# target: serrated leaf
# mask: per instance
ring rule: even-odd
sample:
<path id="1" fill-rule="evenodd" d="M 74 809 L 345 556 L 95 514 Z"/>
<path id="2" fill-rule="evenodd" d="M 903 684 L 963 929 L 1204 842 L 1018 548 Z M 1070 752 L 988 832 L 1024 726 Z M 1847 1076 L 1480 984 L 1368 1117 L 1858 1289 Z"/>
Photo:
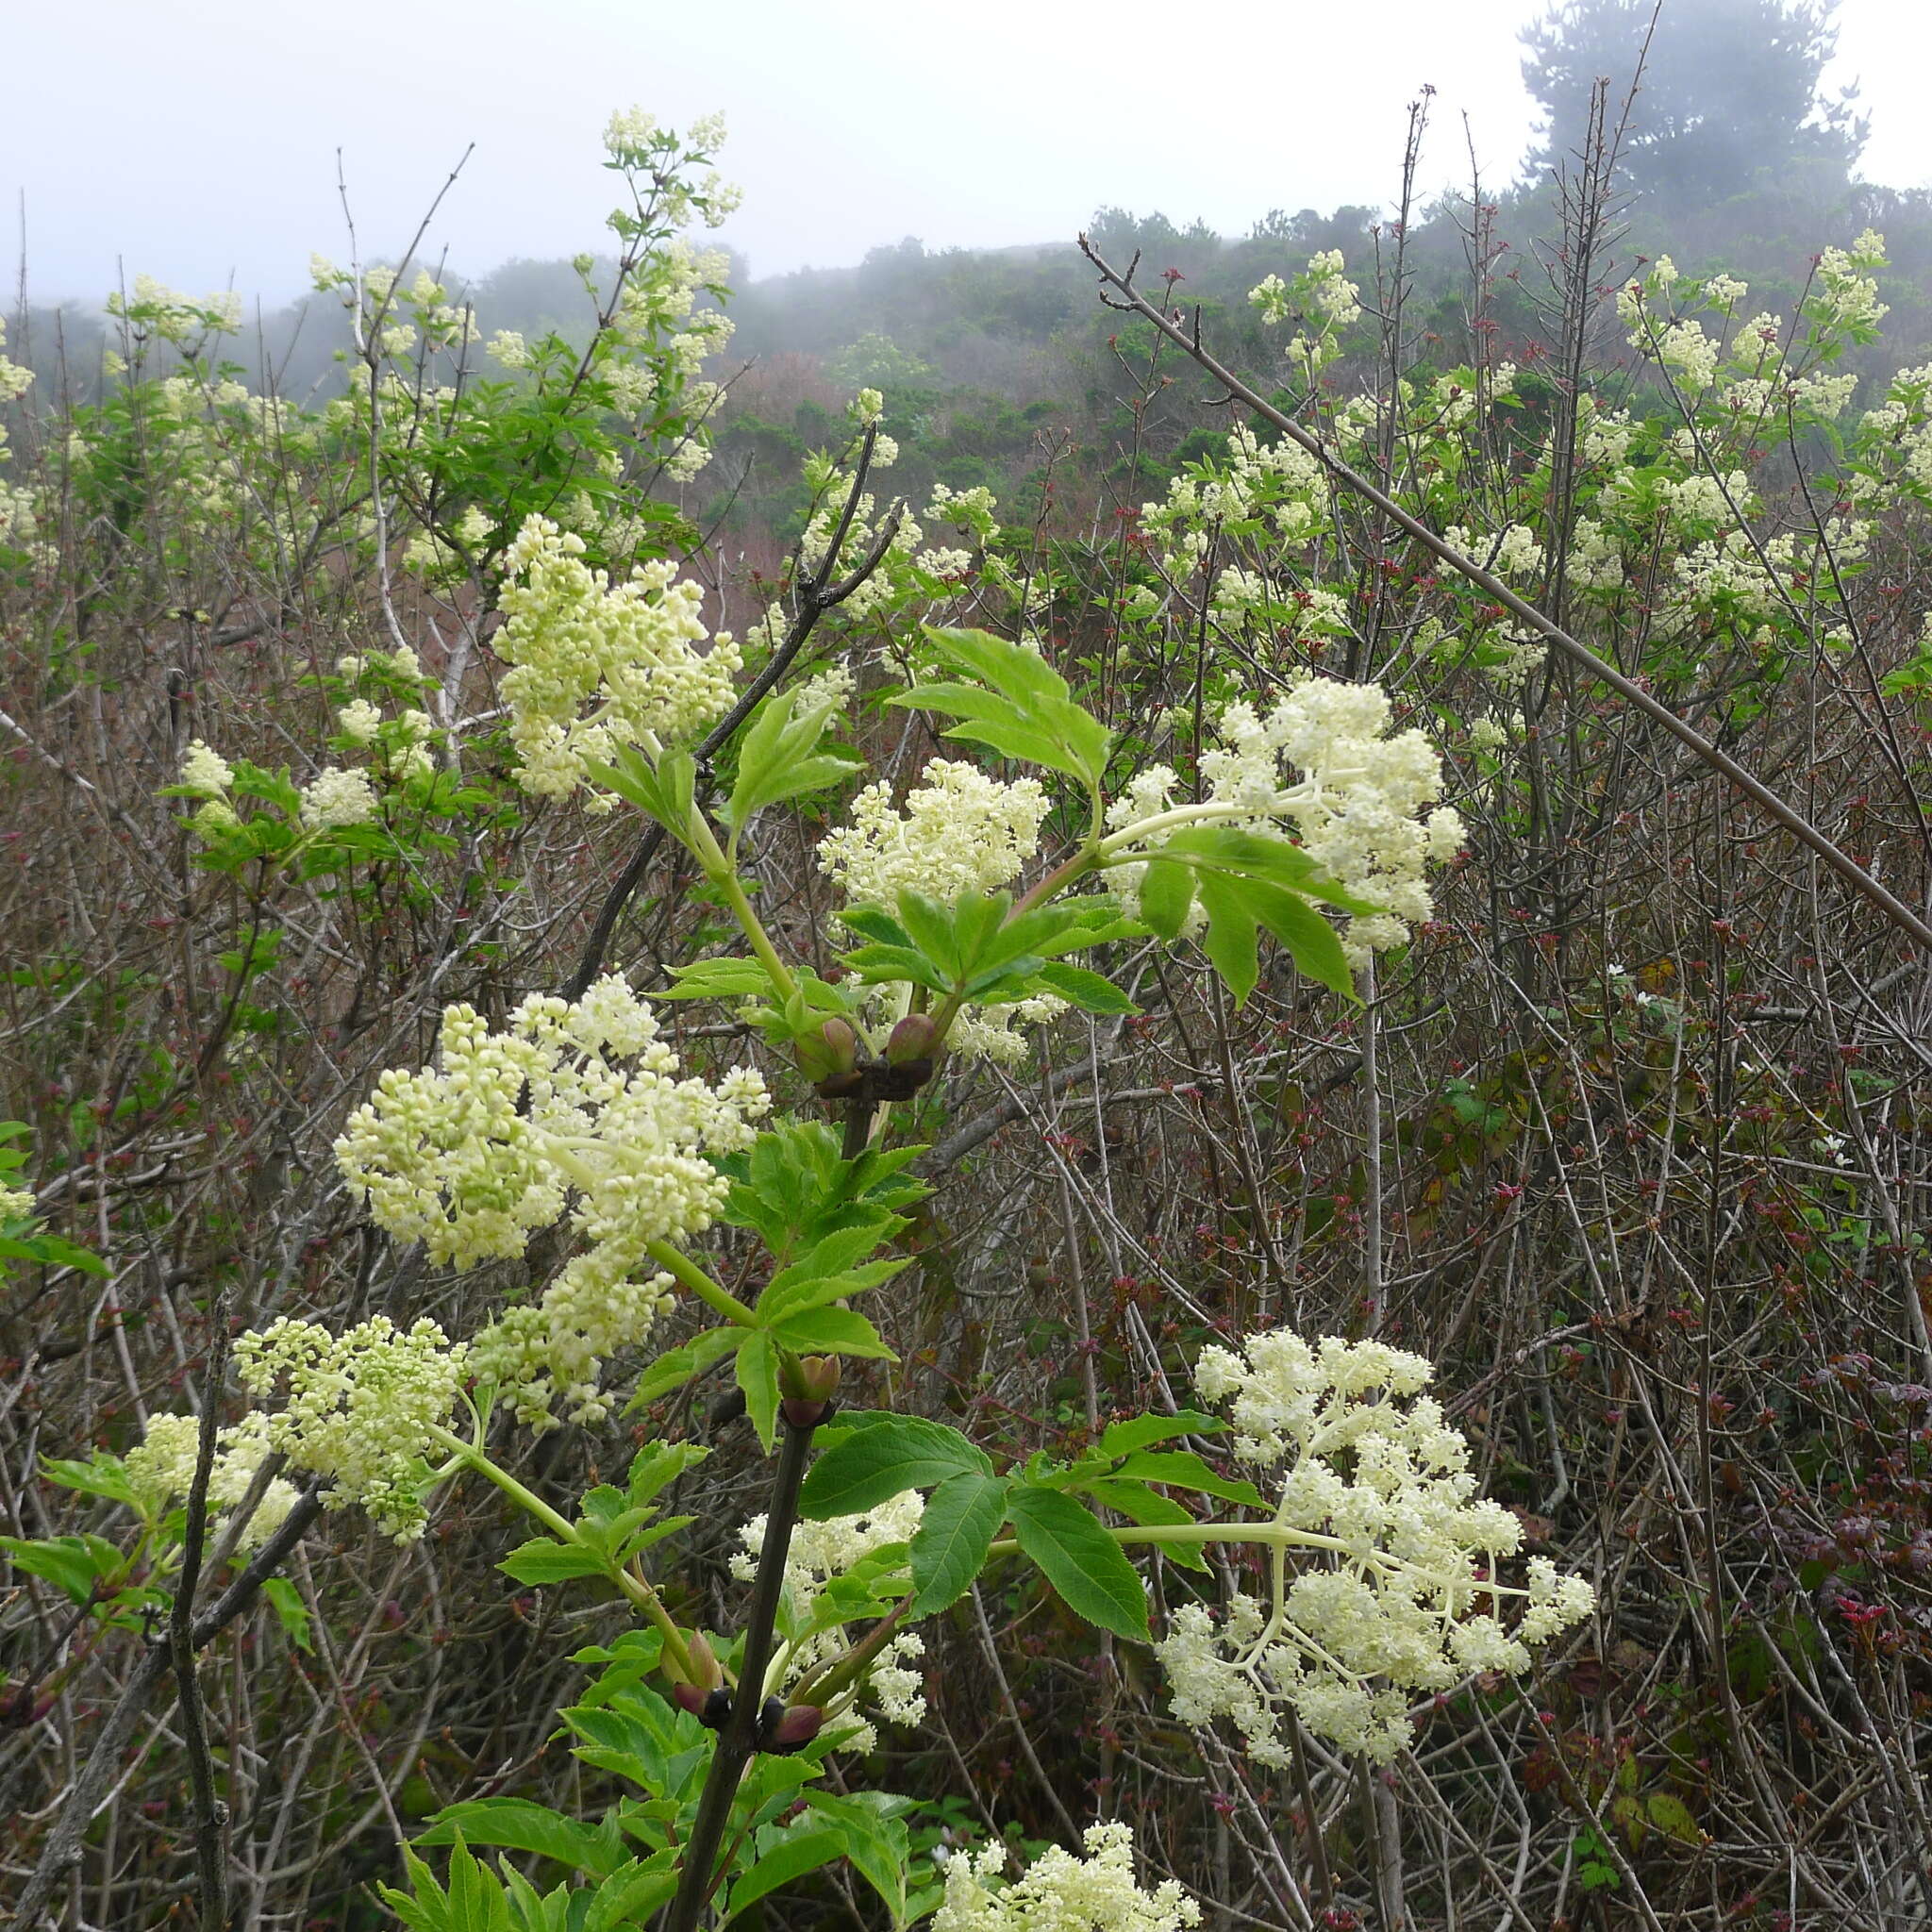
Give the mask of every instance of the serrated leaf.
<path id="1" fill-rule="evenodd" d="M 1185 1507 L 1141 1482 L 1115 1477 L 1096 1477 L 1078 1486 L 1098 1504 L 1118 1512 L 1138 1525 L 1172 1526 L 1193 1523 L 1196 1519 Z M 1202 1551 L 1186 1543 L 1163 1544 L 1161 1553 L 1167 1560 L 1206 1573 L 1212 1568 Z"/>
<path id="2" fill-rule="evenodd" d="M 776 1347 L 769 1331 L 749 1331 L 736 1357 L 736 1379 L 745 1397 L 747 1411 L 765 1451 L 770 1454 L 775 1441 L 775 1423 L 778 1400 Z"/>
<path id="3" fill-rule="evenodd" d="M 1098 1446 L 1103 1454 L 1121 1457 L 1149 1445 L 1186 1435 L 1209 1435 L 1224 1431 L 1228 1424 L 1221 1418 L 1196 1411 L 1184 1410 L 1172 1414 L 1149 1413 L 1110 1423 L 1103 1430 Z"/>
<path id="4" fill-rule="evenodd" d="M 908 1549 L 915 1595 L 908 1615 L 915 1620 L 946 1608 L 965 1592 L 983 1568 L 989 1549 L 1006 1517 L 1008 1486 L 1005 1480 L 977 1471 L 966 1471 L 946 1479 L 932 1491 Z"/>
<path id="5" fill-rule="evenodd" d="M 1114 1473 L 1120 1476 L 1184 1488 L 1252 1507 L 1265 1507 L 1265 1501 L 1255 1485 L 1243 1479 L 1222 1477 L 1192 1451 L 1143 1450 L 1130 1453 Z"/>
<path id="6" fill-rule="evenodd" d="M 1208 920 L 1201 943 L 1212 965 L 1231 992 L 1237 1008 L 1243 1005 L 1258 979 L 1257 919 L 1248 903 L 1248 882 L 1223 874 L 1202 873 L 1197 879 L 1197 890 Z"/>
<path id="7" fill-rule="evenodd" d="M 733 1886 L 724 1923 L 729 1923 L 760 1898 L 844 1855 L 846 1835 L 839 1829 L 827 1828 L 789 1834 L 755 1862 Z"/>
<path id="8" fill-rule="evenodd" d="M 727 1325 L 703 1332 L 691 1342 L 672 1349 L 658 1357 L 643 1374 L 625 1413 L 630 1413 L 681 1387 L 737 1349 L 751 1331 L 741 1326 Z"/>
<path id="9" fill-rule="evenodd" d="M 943 994 L 952 989 L 947 975 L 922 953 L 913 948 L 871 944 L 843 955 L 844 963 L 869 984 L 909 981 Z"/>
<path id="10" fill-rule="evenodd" d="M 772 1325 L 771 1335 L 779 1345 L 794 1354 L 835 1354 L 897 1362 L 898 1357 L 883 1341 L 874 1325 L 866 1317 L 849 1308 L 824 1307 L 790 1314 Z"/>
<path id="11" fill-rule="evenodd" d="M 1139 888 L 1140 913 L 1151 931 L 1170 944 L 1178 938 L 1188 920 L 1195 896 L 1195 876 L 1191 867 L 1175 862 L 1155 858 L 1148 861 Z"/>
<path id="12" fill-rule="evenodd" d="M 883 1412 L 839 1416 L 839 1430 L 809 1469 L 801 1491 L 800 1507 L 807 1519 L 821 1520 L 866 1511 L 910 1489 L 931 1487 L 965 1471 L 991 1475 L 991 1459 L 957 1431 L 926 1419 Z"/>
<path id="13" fill-rule="evenodd" d="M 1353 973 L 1335 927 L 1296 892 L 1252 881 L 1247 886 L 1248 902 L 1265 926 L 1288 951 L 1300 972 L 1352 1002 L 1357 1000 Z"/>
<path id="14" fill-rule="evenodd" d="M 1057 1593 L 1076 1615 L 1120 1636 L 1141 1641 L 1150 1641 L 1145 1591 L 1140 1576 L 1121 1548 L 1091 1512 L 1064 1494 L 1043 1489 L 1019 1488 L 1010 1492 L 1008 1509 L 1022 1550 L 1036 1563 Z"/>
<path id="15" fill-rule="evenodd" d="M 599 1877 L 606 1877 L 628 1861 L 613 1826 L 591 1827 L 541 1805 L 521 1798 L 500 1797 L 459 1802 L 439 1811 L 414 1841 L 419 1845 L 451 1844 L 458 1841 L 534 1854 Z"/>
<path id="16" fill-rule="evenodd" d="M 1140 1011 L 1127 994 L 1103 974 L 1063 962 L 1050 962 L 1041 966 L 1032 977 L 1078 1008 L 1098 1014 L 1130 1015 Z"/>
<path id="17" fill-rule="evenodd" d="M 533 1585 L 550 1584 L 583 1576 L 608 1574 L 606 1560 L 600 1554 L 577 1544 L 567 1544 L 549 1538 L 537 1538 L 525 1542 L 500 1561 L 497 1567 L 517 1581 Z"/>
<path id="18" fill-rule="evenodd" d="M 846 1856 L 885 1904 L 895 1926 L 909 1924 L 906 1890 L 907 1872 L 911 1862 L 909 1837 L 904 1819 L 882 1814 L 868 1799 L 884 1797 L 878 1793 L 858 1793 L 847 1796 L 814 1790 L 806 1797 L 810 1813 L 844 1833 Z"/>

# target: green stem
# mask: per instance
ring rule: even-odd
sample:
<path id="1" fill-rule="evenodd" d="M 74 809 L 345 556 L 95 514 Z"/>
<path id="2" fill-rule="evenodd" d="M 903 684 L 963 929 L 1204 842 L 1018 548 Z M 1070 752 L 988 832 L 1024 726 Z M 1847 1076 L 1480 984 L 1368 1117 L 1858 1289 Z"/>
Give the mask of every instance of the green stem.
<path id="1" fill-rule="evenodd" d="M 1044 876 L 1013 906 L 1009 920 L 1027 913 L 1053 897 L 1095 865 L 1103 847 L 1099 840 L 1091 838 L 1078 852 Z"/>
<path id="2" fill-rule="evenodd" d="M 1226 801 L 1206 801 L 1174 808 L 1129 825 L 1100 840 L 1094 851 L 1102 865 L 1131 846 L 1192 824 L 1260 816 L 1254 806 Z"/>
<path id="3" fill-rule="evenodd" d="M 782 961 L 751 904 L 735 869 L 699 813 L 692 811 L 690 845 L 704 866 L 708 882 L 721 891 L 782 1003 L 792 998 L 797 991 L 793 975 Z"/>
<path id="4" fill-rule="evenodd" d="M 436 1439 L 452 1451 L 452 1462 L 460 1462 L 492 1482 L 559 1541 L 577 1547 L 583 1544 L 575 1525 L 481 1451 L 446 1429 L 439 1427 L 432 1431 Z M 682 1634 L 652 1587 L 624 1567 L 607 1562 L 606 1574 L 659 1632 L 666 1657 L 687 1681 L 696 1681 L 696 1671 Z"/>
<path id="5" fill-rule="evenodd" d="M 914 1598 L 909 1594 L 877 1622 L 858 1643 L 797 1686 L 790 1694 L 791 1703 L 824 1707 L 856 1682 L 874 1657 L 899 1631 Z"/>
<path id="6" fill-rule="evenodd" d="M 666 1241 L 654 1239 L 645 1243 L 646 1252 L 658 1264 L 719 1314 L 739 1326 L 755 1327 L 758 1325 L 755 1310 L 732 1295 L 689 1257 Z"/>

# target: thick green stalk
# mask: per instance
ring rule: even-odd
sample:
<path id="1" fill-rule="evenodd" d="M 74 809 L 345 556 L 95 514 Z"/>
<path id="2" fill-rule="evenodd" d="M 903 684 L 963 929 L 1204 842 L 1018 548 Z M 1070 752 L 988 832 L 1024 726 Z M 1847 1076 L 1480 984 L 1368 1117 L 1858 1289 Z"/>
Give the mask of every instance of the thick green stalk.
<path id="1" fill-rule="evenodd" d="M 758 1325 L 757 1316 L 752 1308 L 733 1296 L 688 1256 L 667 1241 L 652 1240 L 646 1243 L 646 1251 L 658 1265 L 714 1310 L 735 1324 L 748 1327 Z"/>

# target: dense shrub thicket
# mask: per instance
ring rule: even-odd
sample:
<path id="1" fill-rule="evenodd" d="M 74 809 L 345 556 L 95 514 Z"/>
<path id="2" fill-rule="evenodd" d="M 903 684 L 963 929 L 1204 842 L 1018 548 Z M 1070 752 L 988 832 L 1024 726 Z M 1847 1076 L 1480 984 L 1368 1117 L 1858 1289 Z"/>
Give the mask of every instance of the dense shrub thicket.
<path id="1" fill-rule="evenodd" d="M 1907 1926 L 1928 1916 L 1932 1431 L 1925 1221 L 1932 369 L 1886 345 L 1887 243 L 1868 229 L 1790 264 L 1779 297 L 1628 251 L 1601 164 L 1570 176 L 1534 298 L 1478 209 L 1460 289 L 1423 299 L 1399 225 L 1364 258 L 1289 223 L 1242 246 L 1238 298 L 1199 305 L 1180 265 L 1090 237 L 1110 314 L 1088 359 L 1015 414 L 1038 450 L 1023 499 L 1003 502 L 885 330 L 728 387 L 728 266 L 686 233 L 727 210 L 706 125 L 685 139 L 623 115 L 608 141 L 632 195 L 608 258 L 576 263 L 585 325 L 492 334 L 426 275 L 318 264 L 351 342 L 339 391 L 310 405 L 245 376 L 229 305 L 138 284 L 94 400 L 0 360 L 11 434 L 0 492 L 8 847 L 5 1111 L 20 1122 L 0 1233 L 0 1896 L 71 1925 L 584 1926 L 696 1922 L 687 1847 L 721 1831 L 715 1913 L 978 1924 Z M 1728 758 L 1778 794 L 1781 824 L 1717 769 Z"/>

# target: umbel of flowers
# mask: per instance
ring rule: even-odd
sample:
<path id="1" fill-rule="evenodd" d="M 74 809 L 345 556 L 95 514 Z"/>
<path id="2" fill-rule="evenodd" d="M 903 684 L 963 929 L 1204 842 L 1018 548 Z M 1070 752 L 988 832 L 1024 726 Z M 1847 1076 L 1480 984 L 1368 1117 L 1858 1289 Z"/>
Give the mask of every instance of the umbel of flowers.
<path id="1" fill-rule="evenodd" d="M 1203 1396 L 1230 1406 L 1236 1457 L 1270 1474 L 1273 1517 L 1239 1532 L 1268 1551 L 1268 1596 L 1236 1594 L 1221 1618 L 1199 1604 L 1179 1607 L 1158 1652 L 1170 1678 L 1175 1714 L 1193 1724 L 1229 1718 L 1258 1762 L 1286 1764 L 1290 1753 L 1279 1724 L 1290 1707 L 1310 1730 L 1379 1761 L 1393 1758 L 1410 1740 L 1409 1705 L 1481 1671 L 1516 1675 L 1529 1669 L 1529 1650 L 1591 1614 L 1595 1600 L 1588 1583 L 1532 1557 L 1524 1585 L 1504 1584 L 1498 1568 L 1520 1549 L 1521 1524 L 1507 1508 L 1478 1496 L 1466 1441 L 1425 1391 L 1435 1371 L 1425 1358 L 1373 1341 L 1307 1341 L 1287 1329 L 1250 1338 L 1241 1351 L 1204 1349 L 1195 1374 Z M 1508 1603 L 1522 1613 L 1505 1622 Z"/>

